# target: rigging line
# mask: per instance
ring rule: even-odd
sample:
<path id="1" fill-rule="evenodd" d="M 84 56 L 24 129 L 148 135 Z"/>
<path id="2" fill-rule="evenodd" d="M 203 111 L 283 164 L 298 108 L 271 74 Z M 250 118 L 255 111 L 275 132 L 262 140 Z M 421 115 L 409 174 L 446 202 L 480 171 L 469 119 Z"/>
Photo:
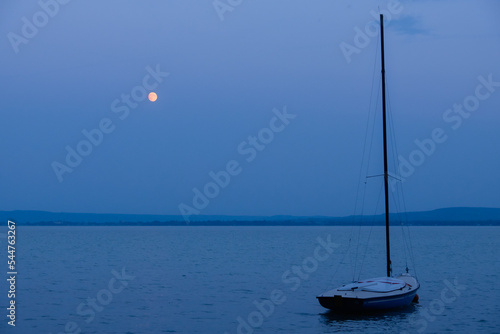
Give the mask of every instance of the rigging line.
<path id="1" fill-rule="evenodd" d="M 403 189 L 402 182 L 401 182 L 397 185 L 399 185 L 401 195 L 401 199 L 403 207 L 404 216 L 404 220 L 408 237 L 408 243 L 409 255 L 410 259 L 415 275 L 416 278 L 417 276 L 417 265 L 415 259 L 414 251 L 412 242 L 411 231 L 410 227 L 408 223 L 408 219 L 406 203 L 405 195 Z"/>
<path id="2" fill-rule="evenodd" d="M 368 114 L 366 124 L 365 133 L 365 137 L 363 147 L 362 159 L 359 171 L 358 182 L 357 195 L 359 195 L 359 189 L 361 182 L 361 176 L 363 173 L 363 168 L 365 160 L 367 143 L 368 141 L 368 133 L 370 122 L 371 114 L 370 112 L 372 108 L 373 96 L 374 87 L 375 83 L 376 63 L 377 65 L 376 59 L 378 54 L 378 43 L 375 49 L 376 53 L 374 59 L 374 63 L 372 77 L 372 82 L 370 92 L 370 97 L 368 107 Z M 369 155 L 368 159 L 367 164 L 369 164 L 370 158 L 371 145 L 368 151 Z M 371 144 L 373 141 L 373 132 L 374 125 L 371 132 L 372 134 L 370 142 Z M 357 207 L 355 207 L 355 212 L 356 214 Z M 377 102 L 379 98 L 377 94 Z M 357 200 L 355 202 L 357 205 Z M 380 84 L 379 87 L 380 89 Z"/>
<path id="3" fill-rule="evenodd" d="M 402 239 L 403 243 L 402 245 L 404 256 L 406 273 L 408 270 L 409 266 L 409 262 L 413 264 L 412 256 L 411 251 L 411 239 L 409 235 L 409 228 L 407 224 L 407 222 L 404 218 L 404 215 L 400 210 L 397 214 L 401 231 Z"/>
<path id="4" fill-rule="evenodd" d="M 344 253 L 342 258 L 339 263 L 338 263 L 334 272 L 330 279 L 330 282 L 333 283 L 339 269 L 340 269 L 341 265 L 345 264 L 345 261 L 346 257 L 350 255 L 351 244 L 351 240 L 353 232 L 353 228 L 355 227 L 354 224 L 351 228 L 351 232 L 350 234 L 348 243 L 346 251 Z M 351 270 L 352 268 L 352 262 L 351 264 Z"/>
<path id="5" fill-rule="evenodd" d="M 354 281 L 357 263 L 357 258 L 359 246 L 360 231 L 363 218 L 364 204 L 366 193 L 366 183 L 365 181 L 362 193 L 361 206 L 361 211 L 359 216 L 360 218 L 358 230 L 358 234 L 357 239 L 356 246 L 354 254 L 354 260 L 351 264 L 351 268 L 353 281 Z M 360 175 L 358 182 L 358 189 L 356 194 L 355 207 L 355 211 L 353 217 L 353 225 L 351 231 L 353 232 L 355 227 L 356 227 L 355 221 L 357 216 L 357 208 L 359 193 L 359 186 L 361 182 L 361 172 Z M 350 258 L 352 261 L 352 256 Z"/>
<path id="6" fill-rule="evenodd" d="M 396 161 L 397 161 L 396 156 L 399 156 L 396 136 L 394 122 L 394 116 L 392 112 L 392 108 L 390 90 L 390 85 L 388 84 L 387 94 L 388 106 L 388 116 L 390 129 L 391 141 L 392 166 L 398 177 L 400 177 L 399 172 Z M 395 190 L 397 196 L 395 196 L 399 207 L 401 199 L 398 190 L 397 186 Z M 396 178 L 400 181 L 402 179 Z"/>
<path id="7" fill-rule="evenodd" d="M 379 45 L 379 40 L 377 39 L 375 51 L 374 63 L 372 77 L 371 92 L 370 96 L 369 111 L 373 110 L 372 117 L 373 119 L 371 133 L 369 150 L 368 151 L 368 157 L 366 165 L 366 173 L 367 175 L 369 170 L 372 153 L 373 142 L 373 138 L 375 133 L 375 126 L 377 118 L 379 108 L 380 108 L 381 82 L 381 73 L 376 76 L 377 61 Z M 375 100 L 375 104 L 373 107 L 373 93 L 375 85 L 375 82 L 377 82 L 377 90 L 376 88 L 377 95 Z M 368 139 L 368 133 L 366 136 Z"/>
<path id="8" fill-rule="evenodd" d="M 371 131 L 369 135 L 367 130 L 365 137 L 365 146 L 369 136 L 370 136 L 368 152 L 368 157 L 365 164 L 364 158 L 363 161 L 362 166 L 365 166 L 365 175 L 367 175 L 370 167 L 372 153 L 373 149 L 373 145 L 375 133 L 375 128 L 378 112 L 380 107 L 381 83 L 381 74 L 376 75 L 377 64 L 378 46 L 379 42 L 377 38 L 377 46 L 375 49 L 374 65 L 373 68 L 371 90 L 370 96 L 369 111 L 369 117 L 367 127 L 371 124 L 369 122 L 372 118 Z M 361 231 L 361 226 L 363 222 L 364 216 L 364 211 L 366 192 L 366 179 L 364 183 L 365 184 L 359 225 L 358 234 L 358 243 L 356 248 L 355 259 L 355 263 L 353 277 L 353 281 L 355 276 L 355 272 L 357 271 L 358 255 L 360 251 Z M 374 105 L 373 101 L 373 94 L 376 81 L 378 83 L 376 92 L 377 93 Z"/>
<path id="9" fill-rule="evenodd" d="M 407 229 L 408 239 L 409 245 L 407 245 L 409 249 L 409 254 L 411 262 L 413 266 L 413 269 L 415 273 L 415 277 L 417 277 L 415 258 L 413 250 L 412 240 L 409 226 L 408 225 L 408 218 L 407 213 L 406 202 L 405 198 L 402 184 L 404 179 L 398 183 L 398 187 L 400 191 L 397 193 L 400 195 L 403 208 L 402 212 L 404 217 L 403 219 Z M 393 138 L 394 147 L 393 150 L 393 154 L 397 154 L 399 156 L 396 143 L 396 136 L 395 131 L 391 131 Z M 399 169 L 396 167 L 395 158 L 393 155 L 393 160 L 394 166 L 398 176 L 401 177 L 399 173 Z M 389 108 L 390 112 L 390 119 L 391 125 L 394 129 L 393 123 L 392 110 L 393 109 Z M 390 99 L 390 88 L 387 92 L 389 106 L 391 106 Z M 406 244 L 406 239 L 405 242 Z"/>
<path id="10" fill-rule="evenodd" d="M 354 278 L 355 266 L 355 261 L 353 261 L 353 255 L 355 255 L 351 253 L 356 251 L 351 248 L 351 240 L 354 236 L 355 235 L 354 230 L 356 226 L 353 222 L 351 229 L 350 241 L 349 239 L 348 249 L 346 251 L 346 257 L 348 254 L 349 258 L 349 261 L 352 275 Z M 353 216 L 353 221 L 355 218 L 355 216 Z"/>
<path id="11" fill-rule="evenodd" d="M 380 101 L 380 94 L 381 96 L 380 88 L 381 84 L 379 84 L 378 89 L 379 93 L 378 91 L 376 102 L 377 105 L 373 114 L 373 119 L 371 132 L 371 136 L 369 144 L 370 144 L 368 152 L 368 157 L 366 170 L 366 174 L 368 174 L 368 171 L 371 159 L 372 154 L 373 140 L 375 132 L 375 128 L 378 112 L 380 110 L 378 106 L 378 102 Z"/>
<path id="12" fill-rule="evenodd" d="M 359 249 L 361 242 L 360 243 L 361 237 L 361 231 L 362 225 L 364 218 L 364 209 L 365 205 L 367 184 L 364 182 L 363 194 L 362 198 L 361 207 L 360 217 L 358 229 L 358 237 L 356 251 L 355 256 L 354 267 L 353 275 L 352 277 L 354 282 L 358 258 Z"/>
<path id="13" fill-rule="evenodd" d="M 406 209 L 401 211 L 402 199 L 402 182 L 399 182 L 395 190 L 396 196 L 392 196 L 397 211 L 397 215 L 400 222 L 403 241 L 403 246 L 406 268 L 408 268 L 408 257 L 412 258 L 410 254 L 409 237 L 408 240 L 404 229 L 404 225 L 407 220 L 405 215 Z M 397 175 L 399 176 L 399 170 L 396 163 L 396 156 L 399 156 L 396 142 L 397 143 L 394 124 L 394 116 L 392 112 L 392 108 L 390 90 L 390 86 L 387 90 L 389 118 L 389 123 L 391 128 L 392 158 L 392 162 L 394 170 L 397 171 Z"/>
<path id="14" fill-rule="evenodd" d="M 394 172 L 395 170 L 395 175 L 397 175 L 399 179 L 401 177 L 400 176 L 398 172 L 399 170 L 397 167 L 396 160 L 397 162 L 396 156 L 400 156 L 399 155 L 397 147 L 397 141 L 395 131 L 394 123 L 394 119 L 392 111 L 392 107 L 390 97 L 390 89 L 387 89 L 388 111 L 389 126 L 390 128 L 391 143 L 392 165 Z"/>
<path id="15" fill-rule="evenodd" d="M 406 263 L 408 267 L 408 256 L 414 268 L 415 268 L 415 264 L 413 250 L 412 241 L 410 232 L 410 228 L 408 225 L 408 221 L 406 211 L 407 213 L 406 207 L 402 185 L 399 182 L 397 189 L 399 190 L 398 193 L 400 196 L 400 204 L 404 207 L 399 210 L 398 214 L 401 224 L 401 229 L 403 236 L 405 256 Z M 405 252 L 408 251 L 408 254 Z"/>
<path id="16" fill-rule="evenodd" d="M 403 241 L 403 247 L 405 259 L 405 265 L 407 269 L 408 267 L 409 248 L 408 246 L 407 239 L 404 228 L 404 223 L 405 222 L 401 221 L 401 229 Z M 408 255 L 407 253 L 408 251 Z"/>
<path id="17" fill-rule="evenodd" d="M 358 281 L 359 281 L 362 271 L 366 256 L 369 246 L 369 241 L 371 237 L 372 232 L 376 217 L 376 213 L 379 207 L 381 196 L 382 194 L 383 184 L 381 184 L 377 201 L 375 208 L 375 211 L 372 217 L 371 227 L 370 228 L 366 244 L 365 252 L 361 261 L 360 270 L 358 276 Z"/>
<path id="18" fill-rule="evenodd" d="M 390 84 L 387 90 L 387 95 L 389 110 L 389 115 L 390 125 L 392 129 L 391 133 L 393 150 L 392 148 L 393 160 L 393 166 L 395 173 L 400 179 L 401 190 L 401 194 L 403 194 L 402 187 L 403 178 L 400 175 L 398 166 L 396 162 L 397 161 L 396 156 L 400 157 L 399 156 L 399 153 L 397 144 L 396 144 L 398 141 L 396 135 L 394 124 L 394 119 L 392 111 L 391 94 Z"/>
<path id="19" fill-rule="evenodd" d="M 403 249 L 405 262 L 406 268 L 408 265 L 408 260 L 407 247 L 408 247 L 403 225 L 403 220 L 401 212 L 400 202 L 397 200 L 396 196 L 392 196 L 391 199 L 392 199 L 392 203 L 397 211 L 395 213 L 397 218 L 396 219 L 401 227 L 402 236 L 403 244 Z"/>
<path id="20" fill-rule="evenodd" d="M 363 189 L 361 203 L 361 212 L 359 216 L 360 218 L 359 222 L 357 239 L 356 243 L 356 247 L 354 250 L 354 254 L 350 258 L 352 262 L 351 263 L 352 279 L 354 282 L 355 272 L 356 272 L 357 260 L 359 245 L 360 232 L 363 216 L 363 211 L 364 201 L 366 193 L 366 184 L 365 182 Z M 355 205 L 355 212 L 353 216 L 353 221 L 355 222 L 357 215 L 357 208 L 359 192 L 359 186 L 358 189 L 356 196 Z M 357 225 L 353 223 L 352 232 L 356 226 Z M 358 186 L 361 182 L 361 177 L 358 181 Z M 353 258 L 354 256 L 354 260 L 353 262 Z"/>
<path id="21" fill-rule="evenodd" d="M 397 141 L 394 124 L 394 116 L 392 112 L 391 91 L 391 87 L 390 80 L 387 80 L 386 85 L 387 105 L 389 124 L 391 131 L 390 130 L 391 142 L 392 156 L 393 160 L 392 161 L 394 170 L 396 171 L 398 170 L 396 164 L 396 155 L 398 155 L 397 142 Z"/>
<path id="22" fill-rule="evenodd" d="M 349 254 L 347 249 L 342 258 L 337 265 L 335 270 L 330 280 L 331 283 L 335 282 L 334 281 L 334 279 L 337 274 L 338 270 L 339 270 L 341 265 L 344 264 L 345 259 L 348 254 Z M 349 248 L 351 246 L 348 246 L 348 250 Z"/>
<path id="23" fill-rule="evenodd" d="M 364 185 L 363 194 L 361 206 L 360 218 L 358 232 L 358 241 L 356 249 L 355 258 L 354 268 L 353 279 L 354 280 L 357 263 L 361 237 L 361 228 L 364 218 L 364 213 L 367 188 L 367 183 L 365 178 Z M 368 174 L 371 158 L 372 149 L 373 145 L 373 140 L 375 129 L 377 110 L 373 113 L 373 120 L 372 124 L 371 137 L 369 142 L 368 157 L 366 164 L 363 162 L 365 166 L 365 174 Z M 377 96 L 377 102 L 380 98 L 380 92 Z M 368 132 L 365 137 L 368 138 Z M 380 85 L 378 90 L 380 91 Z"/>
<path id="24" fill-rule="evenodd" d="M 354 223 L 351 228 L 351 231 L 349 237 L 348 245 L 346 251 L 346 252 L 343 259 L 345 259 L 345 255 L 346 256 L 350 254 L 351 246 L 351 240 L 353 235 L 354 225 Z M 350 263 L 351 271 L 353 271 L 353 267 L 352 260 Z M 331 281 L 333 281 L 333 280 L 335 276 L 336 272 L 335 270 L 333 277 L 332 275 Z"/>
<path id="25" fill-rule="evenodd" d="M 364 207 L 363 209 L 365 195 L 366 193 L 366 183 L 363 191 L 362 204 L 360 216 L 358 226 L 358 230 L 356 246 L 354 256 L 354 261 L 352 267 L 351 266 L 352 272 L 352 280 L 354 281 L 356 270 L 358 258 L 359 248 L 360 246 L 361 228 L 363 220 L 363 215 Z"/>
<path id="26" fill-rule="evenodd" d="M 410 254 L 410 258 L 413 268 L 414 274 L 415 272 L 415 277 L 417 277 L 417 266 L 413 250 L 412 239 L 410 231 L 410 227 L 408 225 L 408 221 L 407 216 L 405 213 L 406 221 L 406 225 L 408 234 L 409 246 L 410 244 L 409 250 Z M 404 193 L 402 193 L 403 205 L 406 213 L 406 205 L 405 200 Z"/>
<path id="27" fill-rule="evenodd" d="M 409 255 L 412 266 L 415 273 L 415 277 L 417 277 L 417 268 L 416 270 L 417 265 L 415 261 L 415 257 L 412 242 L 411 231 L 410 227 L 408 223 L 408 217 L 407 212 L 406 201 L 404 192 L 402 184 L 402 182 L 399 182 L 398 186 L 400 192 L 403 209 L 402 211 L 403 213 L 403 220 L 406 227 L 407 236 L 408 242 L 407 246 L 409 251 Z"/>
<path id="28" fill-rule="evenodd" d="M 366 174 L 368 173 L 369 165 L 371 158 L 371 150 L 372 146 L 376 113 L 373 113 L 373 122 L 370 140 L 370 147 L 368 151 L 368 158 L 365 166 L 366 149 L 369 135 L 368 134 L 370 123 L 374 89 L 376 76 L 376 71 L 378 51 L 378 38 L 375 50 L 375 57 L 373 57 L 373 62 L 372 79 L 370 91 L 370 96 L 368 106 L 368 114 L 366 123 L 365 134 L 361 164 L 359 169 L 358 180 L 353 218 L 353 227 L 351 230 L 351 237 L 355 226 L 354 221 L 356 218 L 358 207 L 358 201 L 361 184 L 361 177 L 363 174 L 363 169 L 366 165 Z M 356 270 L 359 247 L 360 234 L 364 211 L 364 205 L 366 194 L 366 180 L 363 181 L 364 185 L 361 206 L 360 221 L 359 225 L 357 246 L 355 252 L 354 267 L 351 263 L 351 268 L 353 271 L 353 281 L 354 279 Z M 379 84 L 378 89 L 377 101 L 379 100 L 380 88 Z M 351 238 L 350 238 L 349 242 L 351 242 Z"/>
<path id="29" fill-rule="evenodd" d="M 408 264 L 409 260 L 412 264 L 413 262 L 411 252 L 411 238 L 409 234 L 409 229 L 407 219 L 405 214 L 406 210 L 405 209 L 401 209 L 398 213 L 403 241 L 403 247 L 406 265 L 406 268 L 408 268 Z M 398 188 L 402 190 L 401 185 L 400 184 Z M 402 198 L 400 201 L 403 202 Z M 406 226 L 406 231 L 405 229 Z"/>

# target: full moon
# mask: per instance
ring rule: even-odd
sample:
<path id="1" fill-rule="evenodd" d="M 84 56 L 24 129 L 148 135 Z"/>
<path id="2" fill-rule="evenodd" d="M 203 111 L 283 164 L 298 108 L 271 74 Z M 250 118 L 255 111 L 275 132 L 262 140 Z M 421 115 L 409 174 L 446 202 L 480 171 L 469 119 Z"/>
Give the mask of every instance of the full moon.
<path id="1" fill-rule="evenodd" d="M 152 102 L 156 101 L 157 99 L 157 94 L 154 92 L 150 92 L 148 96 L 148 99 Z"/>

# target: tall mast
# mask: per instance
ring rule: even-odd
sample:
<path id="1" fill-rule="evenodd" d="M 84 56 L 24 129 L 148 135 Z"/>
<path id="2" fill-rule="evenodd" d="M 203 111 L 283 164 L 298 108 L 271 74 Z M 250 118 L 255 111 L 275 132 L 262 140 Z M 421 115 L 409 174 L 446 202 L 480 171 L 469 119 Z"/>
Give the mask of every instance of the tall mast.
<path id="1" fill-rule="evenodd" d="M 383 20 L 383 16 L 384 15 L 380 14 L 381 41 L 381 45 L 382 85 L 383 116 L 383 135 L 384 157 L 384 176 L 385 198 L 385 209 L 386 231 L 386 243 L 387 265 L 387 277 L 390 277 L 392 269 L 391 270 L 390 250 L 389 227 L 389 204 L 388 181 L 388 174 L 387 151 L 387 145 L 386 122 L 386 103 L 385 80 L 385 72 L 384 49 L 384 39 Z"/>

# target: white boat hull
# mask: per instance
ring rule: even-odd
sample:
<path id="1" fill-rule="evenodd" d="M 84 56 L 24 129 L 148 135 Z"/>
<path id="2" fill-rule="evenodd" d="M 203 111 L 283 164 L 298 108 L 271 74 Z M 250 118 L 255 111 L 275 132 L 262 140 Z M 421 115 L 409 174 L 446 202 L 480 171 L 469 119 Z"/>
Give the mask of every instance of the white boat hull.
<path id="1" fill-rule="evenodd" d="M 327 292 L 317 297 L 321 305 L 324 307 L 337 312 L 362 312 L 379 311 L 404 307 L 409 305 L 415 300 L 415 296 L 419 286 L 418 282 L 414 277 L 404 274 L 395 278 L 404 282 L 404 286 L 396 290 L 388 291 L 366 291 L 355 287 L 354 284 L 352 289 L 346 290 L 350 285 L 344 286 Z M 374 279 L 359 282 L 358 287 L 370 286 L 364 282 L 370 282 L 373 280 L 382 280 L 380 279 Z M 389 277 L 385 279 L 391 280 Z M 367 290 L 371 288 L 365 288 Z"/>

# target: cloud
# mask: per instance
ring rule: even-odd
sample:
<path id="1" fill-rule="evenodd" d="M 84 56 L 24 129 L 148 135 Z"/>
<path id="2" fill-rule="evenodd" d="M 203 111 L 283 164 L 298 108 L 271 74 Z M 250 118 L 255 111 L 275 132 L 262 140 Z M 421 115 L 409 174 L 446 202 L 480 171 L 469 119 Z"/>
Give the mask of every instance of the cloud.
<path id="1" fill-rule="evenodd" d="M 426 35 L 430 34 L 430 30 L 425 28 L 421 18 L 416 16 L 409 15 L 405 15 L 391 21 L 390 24 L 390 28 L 394 30 L 399 33 L 407 35 Z"/>

